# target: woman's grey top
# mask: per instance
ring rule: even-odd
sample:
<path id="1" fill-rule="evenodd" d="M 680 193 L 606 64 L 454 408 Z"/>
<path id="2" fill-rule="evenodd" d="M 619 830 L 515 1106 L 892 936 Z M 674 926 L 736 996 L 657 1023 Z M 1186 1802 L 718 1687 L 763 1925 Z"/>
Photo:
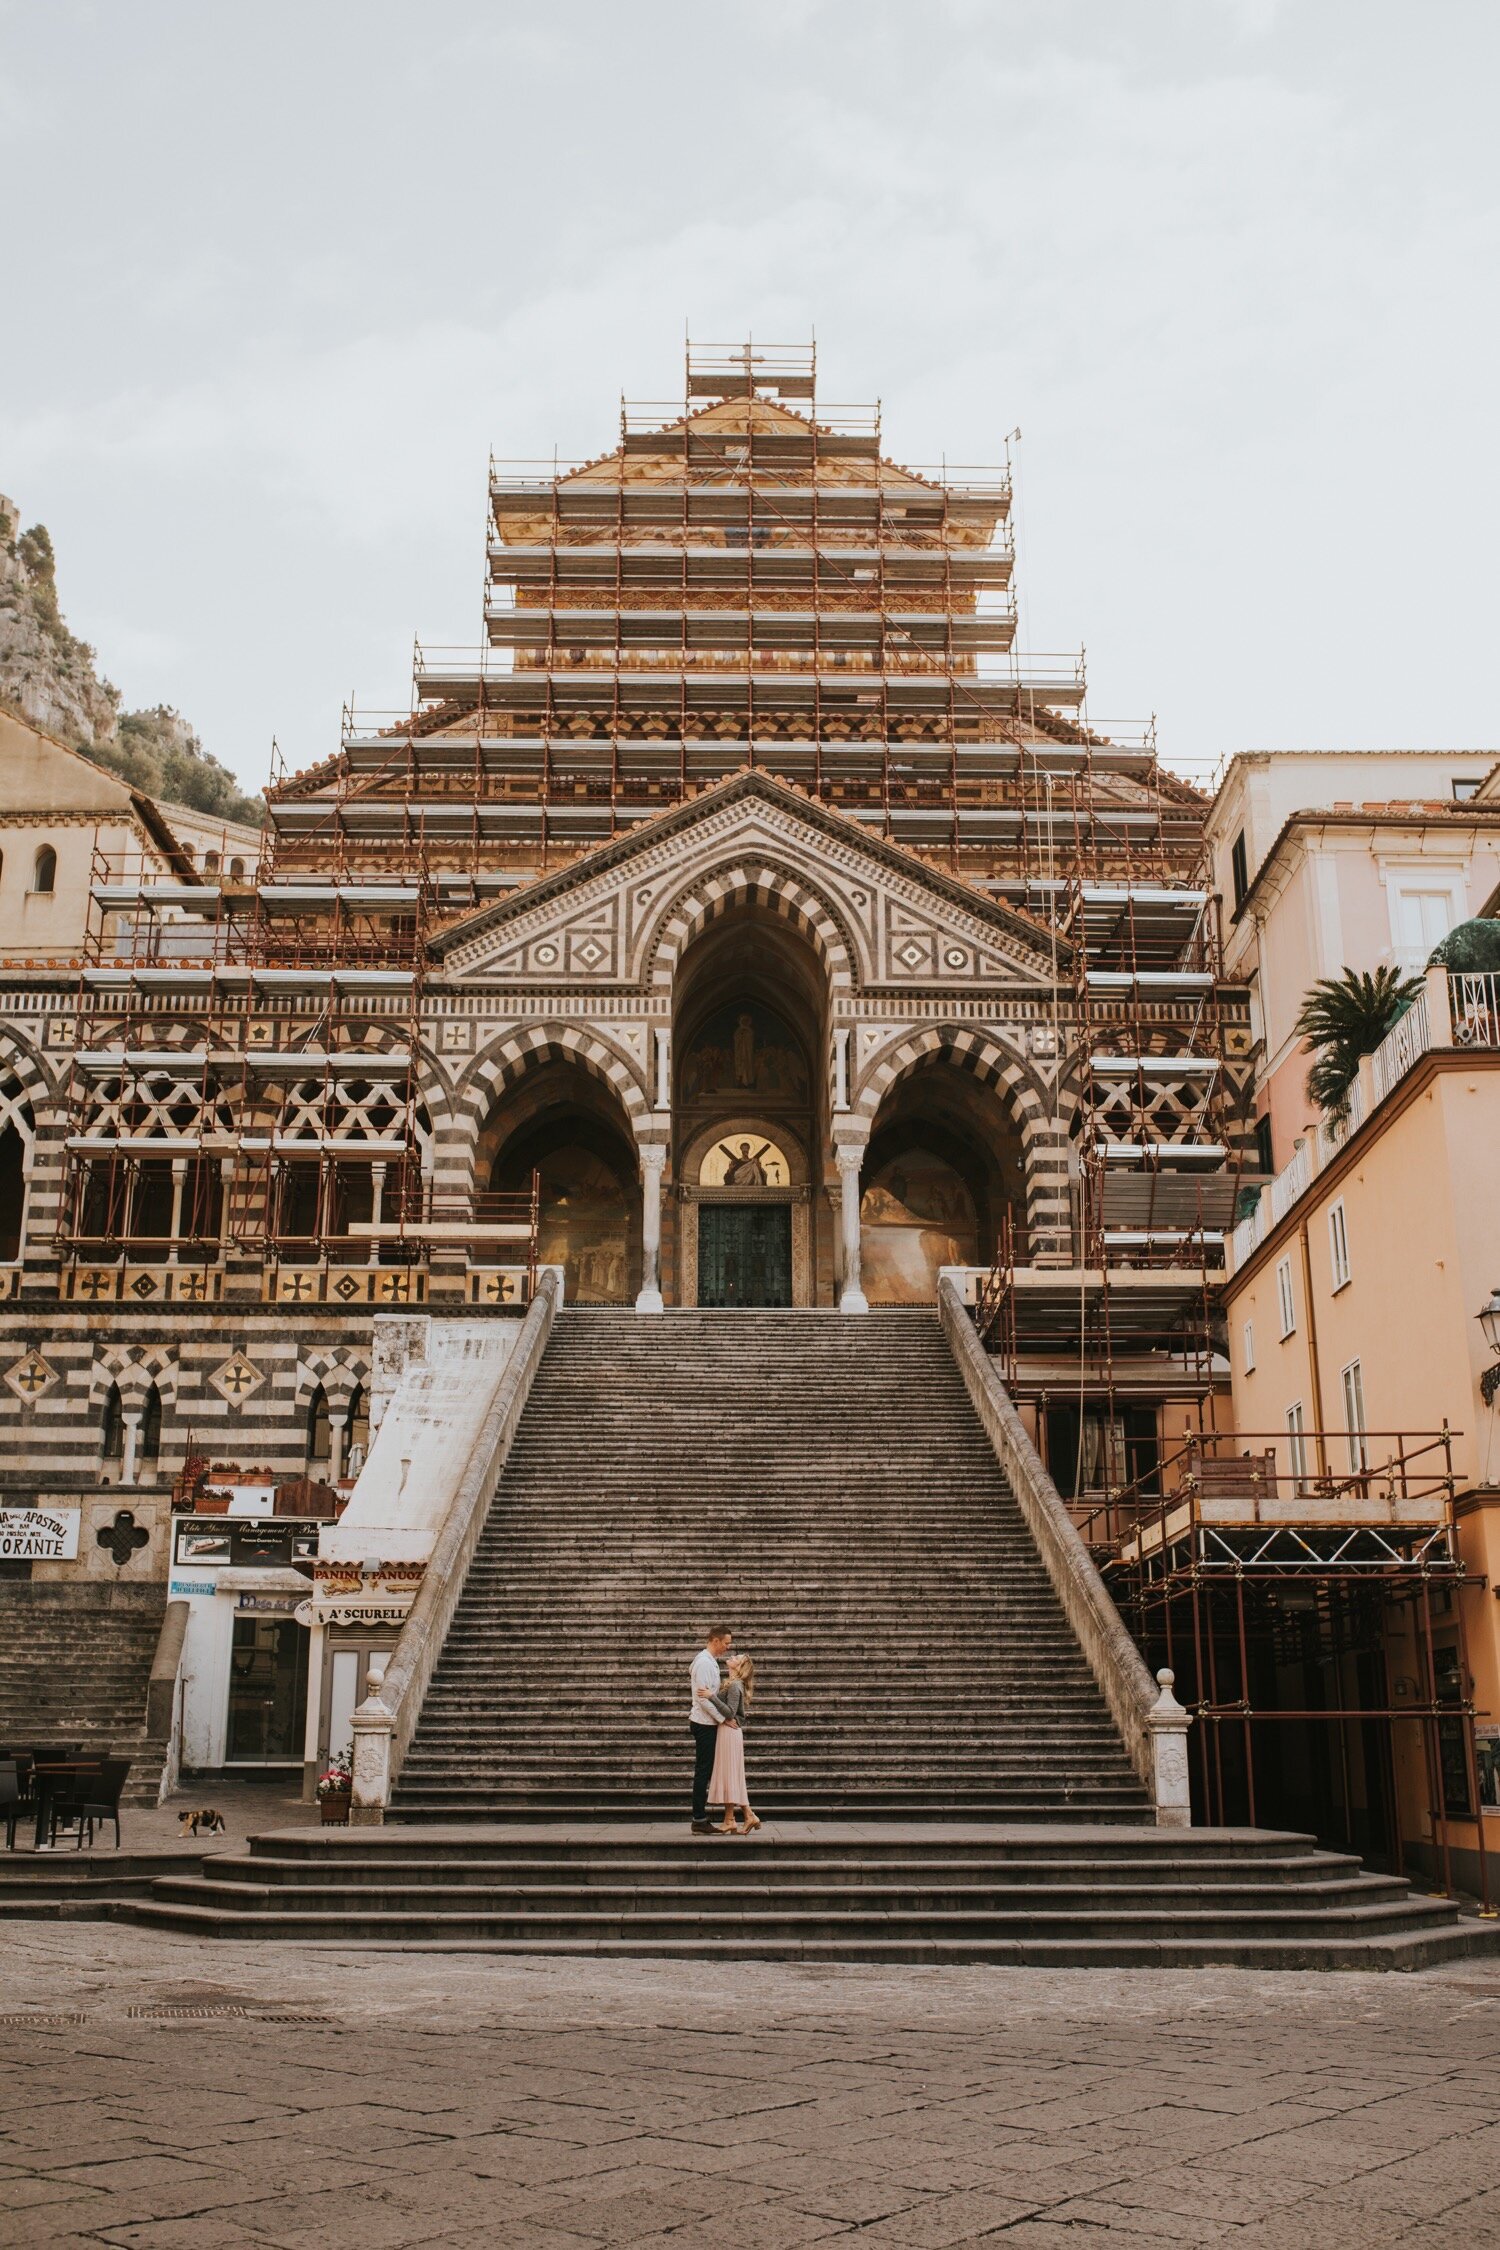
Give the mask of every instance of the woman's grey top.
<path id="1" fill-rule="evenodd" d="M 722 1683 L 719 1692 L 709 1699 L 726 1719 L 734 1719 L 743 1722 L 745 1707 L 743 1684 L 738 1679 L 728 1679 Z"/>

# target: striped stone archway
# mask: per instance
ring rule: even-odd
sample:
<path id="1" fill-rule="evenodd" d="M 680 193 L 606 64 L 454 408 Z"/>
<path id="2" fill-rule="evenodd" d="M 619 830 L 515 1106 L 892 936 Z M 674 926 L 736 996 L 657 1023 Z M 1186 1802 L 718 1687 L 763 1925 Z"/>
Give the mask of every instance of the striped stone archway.
<path id="1" fill-rule="evenodd" d="M 447 1129 L 438 1132 L 434 1163 L 434 1189 L 441 1194 L 461 1195 L 483 1184 L 475 1179 L 475 1162 L 486 1125 L 509 1092 L 528 1074 L 559 1062 L 577 1066 L 609 1090 L 623 1112 L 623 1121 L 637 1142 L 650 1122 L 650 1096 L 632 1059 L 604 1039 L 582 1027 L 552 1021 L 510 1027 L 478 1056 L 451 1098 Z"/>
<path id="2" fill-rule="evenodd" d="M 845 995 L 853 989 L 853 944 L 829 904 L 795 872 L 744 856 L 727 862 L 710 874 L 701 875 L 677 895 L 664 912 L 650 950 L 648 980 L 654 991 L 671 993 L 681 958 L 695 939 L 717 919 L 740 907 L 755 906 L 787 923 L 811 943 L 827 977 L 830 996 Z"/>
<path id="3" fill-rule="evenodd" d="M 1019 1130 L 1025 1167 L 1027 1221 L 1033 1255 L 1046 1264 L 1071 1262 L 1072 1234 L 1068 1178 L 1069 1146 L 1066 1118 L 1053 1114 L 1048 1091 L 1016 1053 L 984 1031 L 963 1025 L 935 1024 L 899 1038 L 872 1057 L 854 1091 L 848 1122 L 866 1142 L 882 1105 L 897 1084 L 934 1059 L 966 1071 L 998 1094 Z"/>

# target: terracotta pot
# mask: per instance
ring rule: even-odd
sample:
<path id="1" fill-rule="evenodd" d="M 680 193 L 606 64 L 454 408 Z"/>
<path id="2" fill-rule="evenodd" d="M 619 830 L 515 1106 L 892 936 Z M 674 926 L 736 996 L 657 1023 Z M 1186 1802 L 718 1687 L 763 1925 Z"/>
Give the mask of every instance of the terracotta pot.
<path id="1" fill-rule="evenodd" d="M 348 1825 L 352 1792 L 346 1790 L 322 1796 L 319 1800 L 322 1825 Z"/>

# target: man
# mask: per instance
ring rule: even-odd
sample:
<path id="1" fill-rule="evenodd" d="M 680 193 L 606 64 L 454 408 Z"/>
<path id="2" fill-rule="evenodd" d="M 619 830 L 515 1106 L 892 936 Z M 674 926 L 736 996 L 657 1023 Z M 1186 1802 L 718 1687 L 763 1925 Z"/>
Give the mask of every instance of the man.
<path id="1" fill-rule="evenodd" d="M 705 1645 L 695 1657 L 690 1670 L 691 1707 L 690 1728 L 695 1748 L 691 1827 L 694 1834 L 713 1834 L 707 1815 L 708 1789 L 714 1763 L 717 1729 L 723 1718 L 712 1700 L 720 1688 L 722 1663 L 727 1659 L 732 1643 L 732 1632 L 725 1626 L 715 1626 L 708 1634 Z"/>

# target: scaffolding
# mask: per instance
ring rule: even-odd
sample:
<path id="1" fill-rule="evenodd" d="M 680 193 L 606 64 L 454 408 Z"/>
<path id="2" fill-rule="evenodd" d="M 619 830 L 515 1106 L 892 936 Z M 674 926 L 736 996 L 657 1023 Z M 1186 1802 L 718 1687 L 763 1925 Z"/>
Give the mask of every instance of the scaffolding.
<path id="1" fill-rule="evenodd" d="M 1452 1431 L 1431 1433 L 1288 1431 L 1201 1435 L 1076 1520 L 1150 1664 L 1172 1668 L 1175 1692 L 1195 1720 L 1191 1735 L 1196 1817 L 1216 1824 L 1328 1825 L 1309 1813 L 1335 1806 L 1346 1845 L 1402 1865 L 1402 1747 L 1415 1750 L 1411 1776 L 1425 1803 L 1437 1875 L 1453 1891 L 1453 1823 L 1474 1823 L 1481 1897 L 1490 1905 L 1481 1787 L 1462 1595 L 1466 1582 L 1455 1526 Z"/>
<path id="2" fill-rule="evenodd" d="M 536 1276 L 537 1185 L 511 1196 L 433 1196 L 430 1124 L 420 1091 L 422 989 L 429 922 L 428 887 L 420 880 L 361 880 L 337 873 L 285 879 L 264 862 L 255 879 L 166 880 L 148 859 L 123 866 L 96 844 L 67 1089 L 69 1123 L 57 1234 L 66 1291 L 96 1300 L 142 1287 L 137 1268 L 185 1269 L 162 1286 L 175 1298 L 215 1295 L 226 1263 L 260 1262 L 272 1298 L 309 1302 L 331 1287 L 346 1301 L 412 1301 L 411 1273 L 442 1243 L 510 1250 L 524 1267 L 528 1297 Z M 409 1271 L 360 1286 L 348 1271 L 355 1263 Z"/>
<path id="3" fill-rule="evenodd" d="M 1018 655 L 1009 464 L 901 466 L 883 454 L 880 405 L 820 405 L 813 348 L 687 345 L 681 402 L 622 404 L 618 447 L 589 461 L 491 461 L 483 647 L 417 647 L 409 713 L 346 713 L 339 756 L 270 790 L 275 863 L 360 869 L 429 867 L 437 911 L 492 897 L 747 767 L 771 772 L 989 891 L 1050 917 L 1068 873 L 1152 866 L 1166 879 L 1197 849 L 1204 800 L 1159 767 L 1153 726 L 1100 730 L 1084 723 L 1084 657 Z"/>

